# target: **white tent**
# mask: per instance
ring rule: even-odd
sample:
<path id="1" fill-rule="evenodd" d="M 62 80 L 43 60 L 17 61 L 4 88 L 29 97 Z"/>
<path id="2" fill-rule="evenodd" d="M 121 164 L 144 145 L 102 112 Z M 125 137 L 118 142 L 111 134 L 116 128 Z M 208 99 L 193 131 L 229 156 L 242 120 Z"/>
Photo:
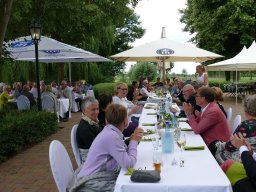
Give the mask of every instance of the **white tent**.
<path id="1" fill-rule="evenodd" d="M 111 62 L 111 60 L 90 52 L 55 40 L 44 36 L 41 36 L 38 46 L 39 62 L 48 63 L 65 63 L 63 62 L 69 63 L 69 79 L 71 82 L 71 67 L 70 63 L 73 62 Z M 10 54 L 10 57 L 15 60 L 22 61 L 30 61 L 35 62 L 35 48 L 34 43 L 30 36 L 24 36 L 26 37 L 21 37 L 9 42 L 5 43 L 7 50 Z"/>
<path id="2" fill-rule="evenodd" d="M 247 50 L 245 47 L 244 47 L 241 52 L 237 54 L 237 55 L 230 59 L 225 60 L 223 61 L 208 65 L 207 68 L 208 71 L 251 71 L 255 71 L 256 69 L 256 45 L 255 40 Z"/>
<path id="3" fill-rule="evenodd" d="M 237 55 L 230 59 L 225 60 L 223 61 L 208 65 L 207 68 L 208 71 L 236 71 L 236 104 L 237 102 L 237 72 L 240 71 L 256 71 L 256 44 L 254 40 L 253 42 L 249 48 L 247 49 L 244 47 L 241 52 L 237 54 Z"/>

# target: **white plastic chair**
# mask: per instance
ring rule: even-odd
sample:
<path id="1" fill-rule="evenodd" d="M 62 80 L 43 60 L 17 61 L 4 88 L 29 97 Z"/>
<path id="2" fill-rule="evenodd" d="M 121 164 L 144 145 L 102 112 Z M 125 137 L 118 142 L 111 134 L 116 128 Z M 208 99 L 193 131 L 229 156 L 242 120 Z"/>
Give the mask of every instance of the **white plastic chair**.
<path id="1" fill-rule="evenodd" d="M 234 133 L 234 132 L 238 126 L 239 125 L 241 124 L 241 115 L 236 115 L 234 119 L 233 126 L 231 132 Z"/>
<path id="2" fill-rule="evenodd" d="M 24 95 L 20 95 L 17 99 L 17 104 L 18 110 L 25 110 L 30 109 L 30 102 L 28 98 L 29 97 L 27 97 Z"/>
<path id="3" fill-rule="evenodd" d="M 80 157 L 79 149 L 77 144 L 76 135 L 78 125 L 76 125 L 78 124 L 74 125 L 71 131 L 71 144 L 73 153 L 75 157 L 75 159 L 77 163 L 78 167 L 82 164 L 81 155 Z"/>
<path id="4" fill-rule="evenodd" d="M 42 109 L 49 112 L 55 112 L 56 110 L 54 100 L 51 96 L 47 95 L 44 95 L 42 98 Z"/>
<path id="5" fill-rule="evenodd" d="M 230 123 L 232 116 L 232 109 L 233 108 L 229 107 L 226 112 L 227 116 L 227 120 L 229 124 Z"/>
<path id="6" fill-rule="evenodd" d="M 72 164 L 69 156 L 65 148 L 61 142 L 57 140 L 53 140 L 50 145 L 49 150 L 49 157 L 51 169 L 53 176 L 59 192 L 66 192 L 68 186 L 71 181 L 74 174 L 74 172 Z"/>

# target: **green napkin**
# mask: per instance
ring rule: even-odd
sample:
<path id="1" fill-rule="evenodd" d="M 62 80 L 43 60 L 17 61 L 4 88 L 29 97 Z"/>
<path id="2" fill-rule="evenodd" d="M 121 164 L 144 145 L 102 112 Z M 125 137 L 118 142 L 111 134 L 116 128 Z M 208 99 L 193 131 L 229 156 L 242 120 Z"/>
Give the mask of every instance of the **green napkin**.
<path id="1" fill-rule="evenodd" d="M 141 141 L 146 142 L 151 142 L 153 140 L 150 138 L 146 138 L 148 139 L 144 138 L 142 139 L 141 140 Z"/>
<path id="2" fill-rule="evenodd" d="M 144 131 L 143 135 L 147 135 L 154 134 L 154 132 L 153 131 L 148 129 L 149 130 Z"/>
<path id="3" fill-rule="evenodd" d="M 155 107 L 157 105 L 153 104 L 148 104 L 150 103 L 146 104 L 146 106 L 154 106 Z"/>
<path id="4" fill-rule="evenodd" d="M 181 131 L 193 131 L 192 128 L 181 128 Z"/>
<path id="5" fill-rule="evenodd" d="M 155 126 L 155 123 L 142 123 L 142 126 Z"/>
<path id="6" fill-rule="evenodd" d="M 184 150 L 194 151 L 199 150 L 204 150 L 205 146 L 186 146 L 185 145 Z"/>
<path id="7" fill-rule="evenodd" d="M 183 119 L 177 119 L 178 122 L 187 122 L 187 120 Z"/>
<path id="8" fill-rule="evenodd" d="M 135 169 L 130 167 L 126 170 L 128 171 L 124 174 L 127 175 L 132 175 L 132 173 L 133 173 Z"/>
<path id="9" fill-rule="evenodd" d="M 156 113 L 147 113 L 147 115 L 156 115 Z"/>
<path id="10" fill-rule="evenodd" d="M 143 108 L 147 109 L 156 109 L 156 107 L 152 106 L 147 106 Z"/>

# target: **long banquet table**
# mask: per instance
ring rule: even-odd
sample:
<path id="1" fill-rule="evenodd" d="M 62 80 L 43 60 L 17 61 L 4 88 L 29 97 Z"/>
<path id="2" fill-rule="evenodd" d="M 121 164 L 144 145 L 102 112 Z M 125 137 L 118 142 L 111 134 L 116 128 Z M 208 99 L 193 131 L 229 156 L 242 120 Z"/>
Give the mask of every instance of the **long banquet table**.
<path id="1" fill-rule="evenodd" d="M 180 167 L 179 165 L 172 165 L 171 162 L 174 157 L 178 162 L 182 154 L 176 143 L 174 149 L 174 153 L 170 155 L 163 155 L 163 165 L 161 168 L 161 180 L 157 183 L 135 183 L 130 180 L 130 176 L 124 174 L 128 171 L 123 168 L 118 177 L 115 188 L 115 192 L 187 192 L 232 192 L 231 184 L 215 160 L 206 146 L 200 135 L 196 135 L 193 131 L 185 131 L 187 146 L 197 146 L 204 145 L 206 149 L 198 151 L 183 151 L 182 155 L 185 161 L 184 167 Z M 138 147 L 137 163 L 134 168 L 137 169 L 142 169 L 153 170 L 152 158 L 153 150 L 153 146 L 151 142 L 141 141 Z M 156 123 L 156 116 L 148 113 L 155 113 L 154 109 L 146 109 L 144 107 L 140 119 L 140 125 L 144 130 L 150 129 L 154 130 L 155 126 L 142 126 L 142 123 Z M 182 122 L 180 124 L 181 128 L 189 127 L 188 123 Z"/>

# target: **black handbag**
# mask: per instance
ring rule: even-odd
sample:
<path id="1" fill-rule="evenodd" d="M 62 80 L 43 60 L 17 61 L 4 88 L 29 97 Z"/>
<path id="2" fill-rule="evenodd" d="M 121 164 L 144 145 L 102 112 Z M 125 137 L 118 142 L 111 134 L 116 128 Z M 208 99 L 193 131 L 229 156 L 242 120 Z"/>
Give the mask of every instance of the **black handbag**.
<path id="1" fill-rule="evenodd" d="M 160 181 L 161 177 L 160 178 L 160 173 L 156 171 L 152 170 L 135 170 L 132 174 L 130 178 L 131 180 L 131 181 L 135 182 L 144 183 L 152 183 Z"/>

